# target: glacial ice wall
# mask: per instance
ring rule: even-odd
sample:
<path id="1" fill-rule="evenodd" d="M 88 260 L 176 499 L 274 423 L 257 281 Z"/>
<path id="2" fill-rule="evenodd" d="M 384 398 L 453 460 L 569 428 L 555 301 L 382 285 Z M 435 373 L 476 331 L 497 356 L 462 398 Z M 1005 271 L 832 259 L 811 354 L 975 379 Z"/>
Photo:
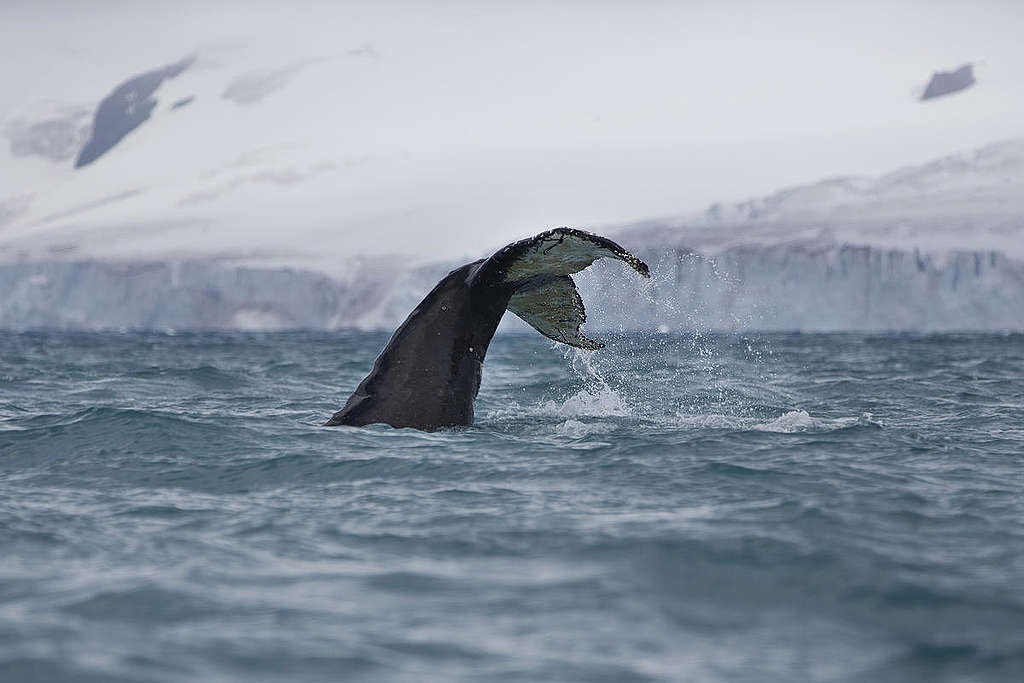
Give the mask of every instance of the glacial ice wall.
<path id="1" fill-rule="evenodd" d="M 683 248 L 647 248 L 639 252 L 652 268 L 652 280 L 642 281 L 617 262 L 602 260 L 576 277 L 588 311 L 587 329 L 713 330 L 904 331 L 1024 330 L 1024 264 L 998 252 L 958 251 L 939 253 L 862 246 L 789 243 L 784 245 L 737 246 L 710 255 Z M 454 264 L 436 264 L 410 269 L 399 260 L 376 259 L 356 262 L 343 279 L 293 267 L 259 266 L 212 260 L 118 263 L 104 261 L 0 263 L 0 329 L 343 329 L 393 329 Z M 510 314 L 502 329 L 523 328 Z"/>
<path id="2" fill-rule="evenodd" d="M 109 330 L 113 329 L 182 330 L 375 329 L 388 327 L 403 317 L 442 273 L 435 267 L 418 268 L 396 276 L 393 265 L 373 259 L 356 264 L 344 281 L 299 268 L 240 265 L 213 260 L 122 263 L 95 260 L 75 262 L 0 263 L 0 329 L 29 329 Z"/>
<path id="3" fill-rule="evenodd" d="M 642 292 L 610 264 L 601 262 L 577 277 L 587 306 L 591 329 L 610 325 L 669 330 L 923 331 L 1024 330 L 1024 265 L 997 252 L 958 251 L 938 254 L 863 246 L 789 243 L 785 245 L 733 247 L 710 256 L 682 248 L 642 250 L 640 254 L 651 265 L 653 278 Z"/>

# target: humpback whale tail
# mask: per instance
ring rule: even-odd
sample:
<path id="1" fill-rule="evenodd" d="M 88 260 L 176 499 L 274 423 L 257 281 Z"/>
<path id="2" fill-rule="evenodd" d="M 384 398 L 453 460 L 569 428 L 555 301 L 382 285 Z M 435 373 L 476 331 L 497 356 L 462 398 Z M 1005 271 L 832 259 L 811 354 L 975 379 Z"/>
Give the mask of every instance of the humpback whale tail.
<path id="1" fill-rule="evenodd" d="M 585 349 L 600 349 L 604 345 L 585 336 L 580 329 L 586 318 L 583 302 L 570 275 L 586 268 L 602 256 L 621 260 L 645 277 L 650 277 L 648 265 L 609 239 L 580 230 L 559 227 L 506 246 L 488 258 L 459 267 L 441 280 L 395 331 L 371 370 L 346 403 L 324 426 L 386 424 L 396 427 L 412 427 L 429 431 L 443 427 L 473 424 L 473 405 L 478 391 L 486 351 L 504 311 L 509 310 L 553 341 Z"/>

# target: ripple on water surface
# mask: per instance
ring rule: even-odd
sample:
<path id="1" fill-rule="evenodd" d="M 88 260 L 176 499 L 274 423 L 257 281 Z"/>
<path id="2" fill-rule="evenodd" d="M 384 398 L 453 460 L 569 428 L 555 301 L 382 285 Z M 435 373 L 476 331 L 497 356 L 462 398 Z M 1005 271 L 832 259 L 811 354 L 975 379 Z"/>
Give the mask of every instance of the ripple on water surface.
<path id="1" fill-rule="evenodd" d="M 777 335 L 753 337 L 607 335 L 608 348 L 592 354 L 563 350 L 536 336 L 498 336 L 490 349 L 474 427 L 438 432 L 320 427 L 368 369 L 386 334 L 291 334 L 242 335 L 0 335 L 0 549 L 0 680 L 21 681 L 655 681 L 1024 681 L 1024 463 L 1024 338 L 1017 336 L 943 336 Z"/>

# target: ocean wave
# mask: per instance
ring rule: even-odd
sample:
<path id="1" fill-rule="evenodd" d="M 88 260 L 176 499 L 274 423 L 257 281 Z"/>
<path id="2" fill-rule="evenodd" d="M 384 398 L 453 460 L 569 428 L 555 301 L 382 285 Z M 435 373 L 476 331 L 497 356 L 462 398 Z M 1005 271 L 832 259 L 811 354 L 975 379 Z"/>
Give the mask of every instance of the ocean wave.
<path id="1" fill-rule="evenodd" d="M 187 382 L 207 391 L 236 390 L 252 384 L 252 380 L 245 371 L 230 371 L 209 365 L 202 365 L 191 367 L 176 367 L 168 368 L 157 366 L 152 366 L 126 374 L 131 378 L 143 380 L 156 380 L 162 383 Z"/>
<path id="2" fill-rule="evenodd" d="M 599 434 L 604 434 L 614 429 L 614 427 L 603 423 L 584 422 L 574 419 L 569 419 L 558 424 L 555 429 L 556 434 L 574 439 L 579 439 Z"/>
<path id="3" fill-rule="evenodd" d="M 384 335 L 49 336 L 13 339 L 24 352 L 0 355 L 4 394 L 0 407 L 0 680 L 119 681 L 424 680 L 858 680 L 1017 681 L 1024 649 L 1020 554 L 1022 345 L 1023 339 L 951 339 L 776 335 L 757 358 L 728 338 L 609 336 L 607 348 L 571 362 L 540 337 L 496 338 L 488 354 L 474 426 L 428 433 L 410 429 L 321 427 L 371 366 Z"/>
<path id="4" fill-rule="evenodd" d="M 561 401 L 545 401 L 538 406 L 536 410 L 545 414 L 566 418 L 589 417 L 627 417 L 633 415 L 633 410 L 626 400 L 617 392 L 609 387 L 603 387 L 593 391 L 582 390 Z"/>

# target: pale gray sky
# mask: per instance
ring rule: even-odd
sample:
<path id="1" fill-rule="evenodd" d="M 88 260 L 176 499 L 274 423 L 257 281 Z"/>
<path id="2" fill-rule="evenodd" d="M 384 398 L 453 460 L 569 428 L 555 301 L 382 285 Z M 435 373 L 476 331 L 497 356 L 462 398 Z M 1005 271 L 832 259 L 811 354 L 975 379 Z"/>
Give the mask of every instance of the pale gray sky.
<path id="1" fill-rule="evenodd" d="M 94 102 L 127 76 L 199 52 L 198 70 L 269 79 L 270 91 L 257 102 L 226 111 L 251 140 L 302 146 L 350 170 L 335 179 L 337 195 L 300 197 L 302 204 L 264 210 L 268 216 L 296 215 L 322 232 L 340 223 L 357 248 L 441 249 L 440 236 L 467 253 L 554 225 L 590 226 L 701 209 L 711 201 L 739 199 L 833 174 L 874 173 L 1024 133 L 1024 49 L 1019 33 L 1024 23 L 1024 1 L 699 2 L 169 2 L 4 0 L 0 15 L 0 123 L 42 111 L 50 104 Z M 915 95 L 935 69 L 953 68 L 967 61 L 980 62 L 978 88 L 941 102 L 917 103 Z M 27 177 L 0 157 L 0 182 Z M 176 146 L 216 146 L 221 140 L 181 137 Z M 265 119 L 249 113 L 264 105 Z"/>

